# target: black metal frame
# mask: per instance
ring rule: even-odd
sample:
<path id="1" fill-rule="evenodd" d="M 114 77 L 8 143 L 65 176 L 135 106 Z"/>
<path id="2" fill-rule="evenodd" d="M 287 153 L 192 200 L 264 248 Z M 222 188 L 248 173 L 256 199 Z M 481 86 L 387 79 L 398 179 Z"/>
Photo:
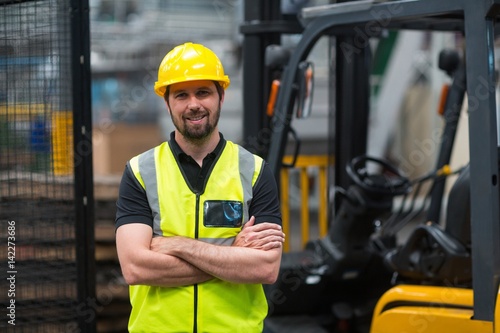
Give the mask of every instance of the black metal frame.
<path id="1" fill-rule="evenodd" d="M 346 189 L 353 183 L 345 171 L 348 163 L 355 157 L 366 153 L 367 145 L 369 111 L 369 85 L 371 66 L 371 53 L 369 45 L 358 48 L 359 52 L 351 55 L 350 59 L 346 59 L 340 46 L 335 48 L 336 69 L 335 77 L 331 78 L 335 89 L 334 102 L 335 110 L 328 110 L 335 115 L 333 124 L 328 126 L 335 131 L 329 130 L 329 136 L 333 133 L 334 137 L 329 137 L 329 145 L 333 144 L 335 160 L 334 177 L 329 179 L 329 183 Z M 351 34 L 337 36 L 335 45 L 346 45 L 350 48 L 356 48 L 356 42 Z M 335 201 L 335 212 L 338 208 L 339 203 Z"/>
<path id="2" fill-rule="evenodd" d="M 96 332 L 96 300 L 94 223 L 95 218 L 94 212 L 92 149 L 91 91 L 90 46 L 90 28 L 88 0 L 71 0 L 71 53 L 72 75 L 73 115 L 74 154 L 74 176 L 76 227 L 75 232 L 76 240 L 78 302 L 77 309 L 82 312 L 78 314 L 78 326 L 82 332 Z"/>
<path id="3" fill-rule="evenodd" d="M 274 116 L 274 131 L 271 139 L 268 156 L 268 162 L 275 173 L 280 169 L 285 149 L 287 136 L 291 120 L 292 86 L 299 63 L 305 59 L 320 36 L 342 34 L 355 27 L 367 29 L 368 33 L 374 32 L 373 28 L 434 30 L 445 31 L 462 31 L 468 40 L 465 47 L 469 118 L 472 241 L 473 282 L 474 296 L 474 319 L 493 322 L 500 275 L 499 209 L 497 131 L 497 121 L 495 97 L 494 40 L 494 21 L 500 9 L 499 0 L 478 0 L 474 1 L 462 0 L 401 0 L 403 1 L 374 2 L 366 8 L 361 8 L 350 11 L 333 12 L 307 19 L 302 37 L 295 50 L 284 73 Z"/>
<path id="4" fill-rule="evenodd" d="M 76 259 L 77 285 L 77 302 L 74 309 L 78 318 L 78 327 L 81 332 L 96 332 L 96 303 L 94 222 L 93 170 L 92 159 L 92 131 L 91 108 L 91 81 L 90 58 L 90 28 L 88 0 L 71 0 L 70 4 L 71 46 L 71 84 L 66 93 L 71 93 L 72 107 L 73 112 L 74 178 Z M 0 0 L 0 6 L 16 4 L 27 2 L 34 2 L 34 0 Z"/>
<path id="5" fill-rule="evenodd" d="M 288 21 L 282 18 L 279 1 L 253 0 L 244 2 L 245 23 L 240 28 L 240 32 L 245 36 L 243 42 L 243 105 L 244 111 L 243 146 L 253 152 L 264 157 L 267 153 L 270 137 L 269 120 L 265 113 L 259 110 L 265 110 L 271 84 L 271 74 L 264 64 L 264 55 L 266 47 L 273 44 L 281 44 L 280 36 L 284 33 L 300 33 L 303 29 L 297 21 Z"/>

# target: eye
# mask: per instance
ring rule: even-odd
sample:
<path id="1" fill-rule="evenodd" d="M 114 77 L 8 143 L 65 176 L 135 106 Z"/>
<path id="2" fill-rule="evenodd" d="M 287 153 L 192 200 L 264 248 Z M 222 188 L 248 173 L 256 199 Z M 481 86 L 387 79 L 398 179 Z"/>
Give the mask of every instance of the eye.
<path id="1" fill-rule="evenodd" d="M 210 95 L 211 93 L 211 91 L 209 90 L 200 90 L 197 92 L 197 96 L 200 97 L 205 97 Z"/>
<path id="2" fill-rule="evenodd" d="M 176 93 L 174 96 L 174 98 L 179 99 L 183 99 L 187 97 L 187 93 L 183 92 L 178 92 L 180 93 Z"/>

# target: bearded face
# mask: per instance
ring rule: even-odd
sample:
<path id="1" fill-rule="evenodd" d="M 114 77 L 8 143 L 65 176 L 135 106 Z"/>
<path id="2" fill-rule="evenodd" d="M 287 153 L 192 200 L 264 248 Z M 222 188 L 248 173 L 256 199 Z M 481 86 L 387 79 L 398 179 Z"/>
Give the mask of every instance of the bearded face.
<path id="1" fill-rule="evenodd" d="M 168 104 L 172 121 L 178 132 L 187 140 L 193 142 L 202 142 L 208 139 L 217 127 L 220 116 L 222 99 L 220 97 L 218 91 L 213 81 L 194 81 L 178 83 L 171 86 L 168 98 Z"/>
<path id="2" fill-rule="evenodd" d="M 208 110 L 199 110 L 190 112 L 180 117 L 174 117 L 173 113 L 171 113 L 171 119 L 176 129 L 189 141 L 203 141 L 211 135 L 217 126 L 220 116 L 221 109 L 219 104 L 216 110 L 212 111 Z"/>

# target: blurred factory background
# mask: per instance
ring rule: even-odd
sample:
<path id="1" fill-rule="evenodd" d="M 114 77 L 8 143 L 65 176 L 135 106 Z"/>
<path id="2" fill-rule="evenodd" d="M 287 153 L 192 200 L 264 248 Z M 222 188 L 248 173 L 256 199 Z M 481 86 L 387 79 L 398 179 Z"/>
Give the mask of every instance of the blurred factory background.
<path id="1" fill-rule="evenodd" d="M 162 99 L 155 95 L 153 89 L 159 64 L 166 53 L 176 45 L 189 41 L 201 43 L 212 49 L 220 58 L 232 82 L 227 92 L 219 127 L 227 138 L 240 143 L 243 139 L 241 58 L 242 36 L 238 30 L 243 21 L 243 0 L 216 0 L 206 1 L 190 0 L 180 1 L 158 0 L 139 1 L 91 0 L 90 4 L 91 36 L 92 102 L 94 130 L 94 172 L 96 176 L 121 174 L 125 163 L 129 158 L 155 145 L 166 138 L 173 128 Z M 313 114 L 299 129 L 305 139 L 325 141 L 327 136 L 327 105 L 326 88 L 328 71 L 326 39 L 319 51 L 322 55 L 315 62 L 317 91 L 315 99 L 316 107 Z M 314 1 L 294 1 L 298 7 L 316 5 L 329 2 L 324 0 Z M 285 43 L 293 44 L 294 36 L 287 36 Z"/>
<path id="2" fill-rule="evenodd" d="M 240 143 L 244 141 L 242 49 L 243 0 L 90 0 L 92 147 L 93 178 L 88 175 L 89 168 L 73 164 L 73 138 L 74 130 L 70 76 L 69 2 L 62 0 L 12 2 L 0 8 L 0 173 L 3 178 L 0 188 L 1 219 L 16 219 L 23 231 L 18 253 L 18 261 L 30 267 L 23 286 L 31 287 L 23 295 L 34 318 L 26 318 L 27 323 L 39 323 L 37 309 L 48 309 L 54 321 L 60 320 L 52 313 L 72 307 L 80 262 L 75 261 L 77 249 L 86 244 L 91 249 L 80 257 L 89 258 L 95 254 L 96 297 L 100 305 L 94 308 L 100 332 L 125 332 L 129 312 L 128 289 L 121 276 L 114 241 L 114 217 L 118 183 L 127 160 L 165 140 L 173 128 L 163 101 L 153 91 L 158 66 L 165 54 L 176 45 L 188 41 L 203 43 L 218 54 L 231 80 L 227 93 L 219 128 L 227 139 Z M 371 86 L 368 153 L 394 160 L 412 179 L 430 170 L 434 165 L 443 123 L 442 117 L 437 114 L 442 86 L 451 80 L 437 65 L 439 52 L 444 49 L 463 50 L 463 38 L 448 32 L 400 31 L 392 40 L 388 52 L 370 75 Z M 294 128 L 302 142 L 300 155 L 327 155 L 328 139 L 332 137 L 329 118 L 331 114 L 331 70 L 335 67 L 330 39 L 320 40 L 310 54 L 315 70 L 315 85 L 311 117 L 294 121 Z M 460 123 L 451 165 L 461 167 L 468 159 L 467 119 L 463 119 Z M 337 2 L 326 0 L 281 0 L 283 14 L 293 15 L 299 8 Z M 318 215 L 318 191 L 314 181 L 317 171 L 307 169 L 311 213 Z M 95 197 L 95 236 L 83 227 L 94 230 L 94 206 L 80 207 L 92 194 L 90 188 L 74 187 L 73 172 L 79 167 L 76 184 L 93 182 Z M 290 176 L 290 206 L 296 219 L 301 198 L 298 189 L 298 176 Z M 29 303 L 39 298 L 38 293 L 46 294 L 57 310 L 40 301 L 38 308 Z M 300 36 L 283 34 L 281 44 L 292 48 Z M 254 113 L 265 112 L 256 100 Z M 70 314 L 63 320 L 74 321 L 75 314 Z M 66 304 L 60 301 L 63 296 L 72 301 Z M 85 140 L 79 137 L 84 148 Z"/>
<path id="3" fill-rule="evenodd" d="M 154 94 L 153 89 L 159 63 L 163 57 L 173 46 L 188 41 L 203 43 L 218 54 L 231 80 L 227 93 L 219 128 L 227 138 L 237 142 L 243 141 L 241 46 L 243 40 L 238 28 L 243 22 L 243 0 L 183 1 L 153 0 L 141 1 L 91 0 L 90 4 L 91 36 L 92 101 L 94 131 L 94 172 L 96 176 L 121 174 L 125 162 L 131 157 L 165 139 L 173 128 L 162 100 Z M 435 112 L 415 112 L 414 109 L 437 109 L 441 86 L 450 79 L 437 66 L 438 53 L 444 48 L 460 48 L 461 41 L 452 33 L 428 33 L 420 31 L 401 32 L 393 47 L 391 60 L 384 72 L 372 73 L 373 94 L 369 151 L 375 155 L 402 156 L 411 159 L 410 153 L 423 144 L 414 140 L 429 138 L 433 132 L 440 128 L 442 121 Z M 329 43 L 327 38 L 316 46 L 310 56 L 315 64 L 315 91 L 313 111 L 310 118 L 296 122 L 295 129 L 303 141 L 302 153 L 322 154 L 326 152 L 326 142 L 328 134 L 328 99 Z M 303 1 L 283 1 L 283 11 L 329 3 L 329 0 Z M 427 170 L 434 164 L 434 155 L 427 152 L 422 160 L 411 162 L 413 168 Z M 397 141 L 400 130 L 417 132 L 411 142 Z M 295 39 L 294 35 L 286 35 L 281 42 L 285 45 L 293 46 Z M 417 175 L 419 170 L 409 170 Z M 460 139 L 467 145 L 467 138 Z M 465 157 L 468 149 L 463 149 Z"/>

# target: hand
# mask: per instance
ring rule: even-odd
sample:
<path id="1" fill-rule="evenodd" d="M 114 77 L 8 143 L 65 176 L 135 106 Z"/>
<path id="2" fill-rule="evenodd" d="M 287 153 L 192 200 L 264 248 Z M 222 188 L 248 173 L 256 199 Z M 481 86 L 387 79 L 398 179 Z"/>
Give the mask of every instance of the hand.
<path id="1" fill-rule="evenodd" d="M 263 250 L 268 250 L 281 247 L 285 240 L 285 234 L 283 233 L 280 225 L 266 222 L 255 225 L 255 218 L 253 215 L 249 221 L 245 224 L 233 243 L 232 246 L 246 247 Z"/>
<path id="2" fill-rule="evenodd" d="M 179 247 L 182 243 L 182 241 L 183 237 L 176 236 L 168 237 L 163 237 L 159 236 L 161 237 L 153 237 L 151 241 L 150 249 L 155 252 L 156 252 L 169 255 L 173 255 L 174 249 Z"/>

